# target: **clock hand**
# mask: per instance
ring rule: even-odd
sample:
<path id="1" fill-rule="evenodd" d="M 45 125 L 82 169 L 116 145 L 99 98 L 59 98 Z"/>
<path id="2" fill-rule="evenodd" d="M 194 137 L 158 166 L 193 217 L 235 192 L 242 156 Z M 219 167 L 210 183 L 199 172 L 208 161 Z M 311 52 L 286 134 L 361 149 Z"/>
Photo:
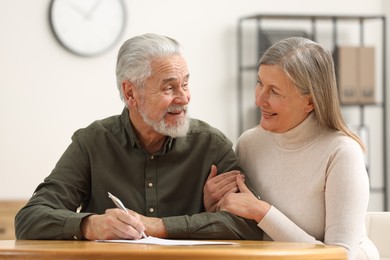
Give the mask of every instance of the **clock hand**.
<path id="1" fill-rule="evenodd" d="M 87 13 L 86 11 L 79 6 L 73 3 L 70 6 L 72 10 L 73 10 L 77 13 L 81 15 L 83 17 L 87 19 L 88 14 Z"/>
<path id="2" fill-rule="evenodd" d="M 87 19 L 91 19 L 90 18 L 93 14 L 95 10 L 100 4 L 102 1 L 103 0 L 98 0 L 96 1 L 95 1 L 93 5 L 87 13 L 86 16 Z"/>

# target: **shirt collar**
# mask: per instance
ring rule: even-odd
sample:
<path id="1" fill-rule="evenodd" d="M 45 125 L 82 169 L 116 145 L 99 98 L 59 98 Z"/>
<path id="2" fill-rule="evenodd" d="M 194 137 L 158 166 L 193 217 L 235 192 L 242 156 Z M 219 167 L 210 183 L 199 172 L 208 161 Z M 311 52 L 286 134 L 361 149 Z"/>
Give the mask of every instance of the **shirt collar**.
<path id="1" fill-rule="evenodd" d="M 121 117 L 126 133 L 130 142 L 131 147 L 136 148 L 140 150 L 143 150 L 138 137 L 135 132 L 134 127 L 131 121 L 130 122 L 129 112 L 128 108 L 125 107 L 122 112 Z M 168 137 L 165 142 L 162 149 L 160 151 L 155 154 L 160 155 L 168 153 L 172 148 L 174 143 L 175 138 L 169 137 Z"/>

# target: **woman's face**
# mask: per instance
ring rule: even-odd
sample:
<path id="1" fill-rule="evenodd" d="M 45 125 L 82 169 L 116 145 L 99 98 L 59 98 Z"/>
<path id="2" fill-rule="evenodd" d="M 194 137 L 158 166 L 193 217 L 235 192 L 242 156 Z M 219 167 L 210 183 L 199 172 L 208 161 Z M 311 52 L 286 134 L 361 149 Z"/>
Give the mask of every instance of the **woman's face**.
<path id="1" fill-rule="evenodd" d="M 302 122 L 314 108 L 311 97 L 308 95 L 301 95 L 298 90 L 291 80 L 287 76 L 283 70 L 277 65 L 261 65 L 258 72 L 258 82 L 256 86 L 256 106 L 260 108 L 261 112 L 260 126 L 265 130 L 277 133 L 283 133 L 293 128 Z"/>

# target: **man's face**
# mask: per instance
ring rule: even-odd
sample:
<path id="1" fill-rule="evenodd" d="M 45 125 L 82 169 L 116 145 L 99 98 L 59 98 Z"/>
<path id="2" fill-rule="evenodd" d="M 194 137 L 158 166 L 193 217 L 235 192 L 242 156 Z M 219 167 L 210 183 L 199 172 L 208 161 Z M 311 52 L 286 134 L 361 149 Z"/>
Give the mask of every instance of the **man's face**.
<path id="1" fill-rule="evenodd" d="M 174 137 L 183 136 L 187 133 L 189 126 L 189 122 L 187 114 L 187 110 L 190 99 L 190 93 L 188 85 L 189 75 L 187 65 L 183 57 L 178 55 L 168 57 L 155 59 L 151 64 L 152 70 L 151 76 L 147 79 L 143 88 L 140 93 L 140 98 L 138 104 L 138 109 L 143 119 L 146 123 L 154 128 L 154 130 L 162 134 Z"/>

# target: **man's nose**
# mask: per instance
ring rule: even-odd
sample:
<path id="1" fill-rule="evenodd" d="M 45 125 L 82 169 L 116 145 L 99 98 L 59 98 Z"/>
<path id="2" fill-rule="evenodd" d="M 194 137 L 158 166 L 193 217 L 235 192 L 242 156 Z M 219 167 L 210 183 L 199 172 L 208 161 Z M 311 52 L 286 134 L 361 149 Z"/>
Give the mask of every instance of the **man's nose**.
<path id="1" fill-rule="evenodd" d="M 189 90 L 186 90 L 182 88 L 178 89 L 178 90 L 176 94 L 176 98 L 175 98 L 177 102 L 177 103 L 184 104 L 188 104 L 190 99 L 190 95 Z"/>

